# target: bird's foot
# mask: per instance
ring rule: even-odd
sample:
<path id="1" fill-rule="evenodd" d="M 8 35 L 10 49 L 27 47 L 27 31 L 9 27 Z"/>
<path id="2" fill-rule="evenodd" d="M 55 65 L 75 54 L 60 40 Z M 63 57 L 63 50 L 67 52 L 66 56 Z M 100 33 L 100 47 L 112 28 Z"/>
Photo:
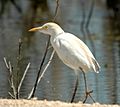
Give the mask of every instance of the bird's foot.
<path id="1" fill-rule="evenodd" d="M 89 91 L 86 91 L 86 96 L 91 95 L 89 94 L 93 93 L 93 90 Z"/>
<path id="2" fill-rule="evenodd" d="M 95 104 L 95 100 L 92 98 L 91 93 L 93 93 L 93 90 L 89 91 L 86 91 L 85 95 L 86 93 L 85 98 L 83 101 L 83 103 L 85 103 L 89 95 L 90 97 Z"/>

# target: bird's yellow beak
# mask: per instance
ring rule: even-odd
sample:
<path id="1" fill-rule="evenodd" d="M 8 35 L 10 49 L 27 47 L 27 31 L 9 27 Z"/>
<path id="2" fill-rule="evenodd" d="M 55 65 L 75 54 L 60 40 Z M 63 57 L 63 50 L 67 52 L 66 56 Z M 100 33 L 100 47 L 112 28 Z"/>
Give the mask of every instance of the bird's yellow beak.
<path id="1" fill-rule="evenodd" d="M 33 32 L 36 31 L 41 30 L 44 28 L 42 27 L 36 27 L 34 28 L 33 28 L 27 31 Z"/>

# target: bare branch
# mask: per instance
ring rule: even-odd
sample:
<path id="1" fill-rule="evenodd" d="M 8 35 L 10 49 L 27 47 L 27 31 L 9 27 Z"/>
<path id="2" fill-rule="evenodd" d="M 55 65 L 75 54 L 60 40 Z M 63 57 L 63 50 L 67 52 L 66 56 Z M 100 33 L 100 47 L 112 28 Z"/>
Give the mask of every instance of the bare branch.
<path id="1" fill-rule="evenodd" d="M 45 72 L 49 66 L 51 62 L 55 52 L 55 50 L 53 50 L 49 60 L 44 69 L 41 75 L 38 80 L 38 84 L 39 83 L 43 76 Z"/>
<path id="2" fill-rule="evenodd" d="M 48 62 L 45 67 L 42 73 L 38 79 L 37 84 L 38 85 L 42 78 L 45 72 L 49 66 L 51 62 L 55 52 L 55 50 L 53 50 L 53 51 Z M 28 99 L 30 99 L 33 93 L 35 87 L 33 87 L 31 92 L 30 93 L 28 97 Z M 37 90 L 37 87 L 36 88 Z"/>
<path id="3" fill-rule="evenodd" d="M 30 66 L 30 63 L 28 63 L 28 64 L 23 75 L 18 87 L 18 91 L 17 91 L 19 95 L 21 87 L 25 77 L 28 70 Z"/>
<path id="4" fill-rule="evenodd" d="M 59 5 L 59 0 L 56 0 L 56 4 L 57 4 L 55 11 L 55 15 L 53 19 L 53 23 L 54 22 L 57 16 Z"/>
<path id="5" fill-rule="evenodd" d="M 10 77 L 11 88 L 12 88 L 14 95 L 14 96 L 16 100 L 16 95 L 17 91 L 16 91 L 14 83 L 13 74 L 11 63 L 10 60 L 8 63 L 9 65 Z"/>
<path id="6" fill-rule="evenodd" d="M 9 69 L 9 68 L 6 58 L 4 56 L 3 60 L 4 58 L 4 62 L 5 64 L 7 69 Z"/>
<path id="7" fill-rule="evenodd" d="M 19 39 L 19 43 L 18 54 L 19 59 L 21 54 L 22 41 L 20 37 Z"/>
<path id="8" fill-rule="evenodd" d="M 7 69 L 9 71 L 10 77 L 9 82 L 11 87 L 13 91 L 13 94 L 15 95 L 10 94 L 10 92 L 8 92 L 12 97 L 16 99 L 16 90 L 14 85 L 13 74 L 13 70 L 10 60 L 8 63 L 7 60 L 5 57 L 3 58 Z"/>
<path id="9" fill-rule="evenodd" d="M 19 98 L 20 89 L 23 82 L 26 74 L 30 66 L 30 63 L 27 64 L 29 65 L 27 65 L 24 73 L 21 80 L 20 81 L 18 86 L 17 84 L 15 88 L 14 82 L 14 78 L 13 75 L 14 77 L 13 72 L 13 68 L 10 61 L 7 62 L 7 60 L 4 56 L 3 60 L 4 58 L 4 62 L 8 71 L 9 71 L 9 76 L 10 74 L 9 79 L 10 80 L 8 80 L 10 85 L 13 92 L 13 94 L 12 94 L 9 92 L 8 92 L 11 97 L 17 99 Z M 20 38 L 19 41 L 19 46 L 18 51 L 17 64 L 17 68 L 19 68 L 19 66 L 21 59 L 21 52 L 22 42 Z M 16 73 L 17 73 L 16 77 L 17 77 L 19 76 L 18 71 L 17 69 Z M 16 83 L 17 82 L 18 84 L 18 77 Z"/>
<path id="10" fill-rule="evenodd" d="M 12 68 L 10 60 L 8 63 L 9 67 L 10 74 L 12 74 Z"/>
<path id="11" fill-rule="evenodd" d="M 46 57 L 49 45 L 50 39 L 50 35 L 48 39 L 48 40 L 44 54 L 44 55 L 41 62 L 38 73 L 36 79 L 35 83 L 32 89 L 32 91 L 31 91 L 29 96 L 28 99 L 33 98 L 38 84 L 37 85 L 39 77 L 39 76 L 43 65 Z"/>
<path id="12" fill-rule="evenodd" d="M 47 45 L 44 53 L 44 56 L 43 57 L 40 66 L 35 83 L 28 97 L 28 99 L 33 98 L 36 90 L 36 91 L 38 83 L 39 84 L 40 80 L 42 80 L 40 79 L 41 76 L 40 76 L 40 73 L 43 66 L 48 50 L 49 47 L 49 43 L 50 43 L 50 35 L 47 42 Z M 53 22 L 55 21 L 58 12 L 58 8 L 59 8 L 59 0 L 56 0 L 56 4 L 57 4 L 56 9 L 55 9 L 55 15 L 53 19 Z M 50 58 L 53 57 L 54 54 L 54 49 L 52 53 Z M 43 70 L 44 72 L 42 73 L 42 77 L 46 70 Z M 49 66 L 49 64 L 46 65 Z M 50 61 L 50 60 L 49 60 Z M 47 69 L 47 68 L 46 68 Z M 39 77 L 40 76 L 40 77 Z"/>
<path id="13" fill-rule="evenodd" d="M 17 79 L 16 80 L 16 92 L 17 90 L 16 95 L 16 99 L 19 99 L 19 94 L 18 89 L 19 91 L 18 87 L 20 83 L 20 79 L 17 77 L 19 77 L 20 67 L 21 56 L 22 42 L 21 38 L 19 38 L 18 50 L 17 63 L 17 68 L 16 75 Z"/>
<path id="14" fill-rule="evenodd" d="M 15 99 L 14 95 L 12 93 L 8 92 L 9 95 L 14 99 Z"/>

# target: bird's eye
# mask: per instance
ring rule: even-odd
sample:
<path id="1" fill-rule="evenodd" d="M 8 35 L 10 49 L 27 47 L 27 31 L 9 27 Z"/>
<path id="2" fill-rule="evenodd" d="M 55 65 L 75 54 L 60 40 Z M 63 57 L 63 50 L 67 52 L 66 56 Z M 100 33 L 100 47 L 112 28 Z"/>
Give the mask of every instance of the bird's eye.
<path id="1" fill-rule="evenodd" d="M 48 26 L 44 26 L 44 29 L 48 29 Z"/>

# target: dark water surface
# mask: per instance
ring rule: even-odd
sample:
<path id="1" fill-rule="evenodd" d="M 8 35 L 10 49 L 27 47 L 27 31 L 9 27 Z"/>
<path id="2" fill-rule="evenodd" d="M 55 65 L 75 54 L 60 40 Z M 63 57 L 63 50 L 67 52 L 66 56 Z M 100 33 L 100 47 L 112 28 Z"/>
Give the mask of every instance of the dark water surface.
<path id="1" fill-rule="evenodd" d="M 80 38 L 85 41 L 88 46 L 95 55 L 101 67 L 99 75 L 93 72 L 86 73 L 87 77 L 89 89 L 93 90 L 93 96 L 96 101 L 102 103 L 108 103 L 112 104 L 115 103 L 120 104 L 120 91 L 119 93 L 120 87 L 120 35 L 115 35 L 115 29 L 112 29 L 111 24 L 112 19 L 109 18 L 109 15 L 104 2 L 98 0 L 95 4 L 94 10 L 90 21 L 89 28 L 89 36 L 84 27 L 84 32 L 81 27 L 81 23 L 83 20 L 83 8 L 85 13 L 84 19 L 86 22 L 90 7 L 90 3 L 86 0 L 87 2 L 77 0 L 65 1 L 61 1 L 60 6 L 59 14 L 58 15 L 57 20 L 62 27 L 65 31 L 70 32 L 76 35 Z M 10 98 L 9 94 L 10 88 L 9 81 L 8 83 L 9 74 L 5 66 L 3 59 L 4 55 L 8 60 L 10 60 L 15 69 L 13 71 L 22 71 L 16 74 L 15 84 L 17 84 L 17 79 L 21 78 L 21 76 L 28 62 L 32 63 L 31 64 L 30 68 L 23 83 L 20 93 L 20 97 L 26 98 L 31 90 L 34 83 L 43 54 L 43 50 L 45 49 L 46 42 L 48 37 L 44 35 L 39 33 L 35 33 L 35 35 L 29 33 L 28 30 L 29 22 L 26 18 L 30 17 L 31 12 L 29 12 L 29 1 L 27 0 L 23 1 L 21 0 L 20 4 L 21 4 L 23 11 L 22 15 L 16 11 L 14 6 L 10 5 L 11 6 L 6 6 L 5 12 L 0 19 L 0 98 Z M 69 102 L 71 98 L 75 83 L 76 78 L 74 72 L 66 66 L 61 62 L 55 53 L 53 60 L 40 83 L 37 90 L 35 94 L 39 99 L 58 100 Z M 82 73 L 80 71 L 79 80 L 79 86 L 75 100 L 75 102 L 79 101 L 84 99 L 84 85 Z M 24 38 L 21 53 L 22 59 L 17 70 L 17 61 L 16 59 L 18 55 L 18 44 L 19 38 Z M 49 8 L 48 12 L 53 16 L 56 4 L 53 0 L 49 0 L 48 4 Z M 36 20 L 40 20 L 42 23 L 42 19 L 47 20 L 48 13 L 43 14 L 39 14 L 39 19 L 36 18 Z M 51 49 L 49 50 L 47 59 L 50 57 Z M 88 99 L 88 102 L 91 103 L 91 99 Z"/>

